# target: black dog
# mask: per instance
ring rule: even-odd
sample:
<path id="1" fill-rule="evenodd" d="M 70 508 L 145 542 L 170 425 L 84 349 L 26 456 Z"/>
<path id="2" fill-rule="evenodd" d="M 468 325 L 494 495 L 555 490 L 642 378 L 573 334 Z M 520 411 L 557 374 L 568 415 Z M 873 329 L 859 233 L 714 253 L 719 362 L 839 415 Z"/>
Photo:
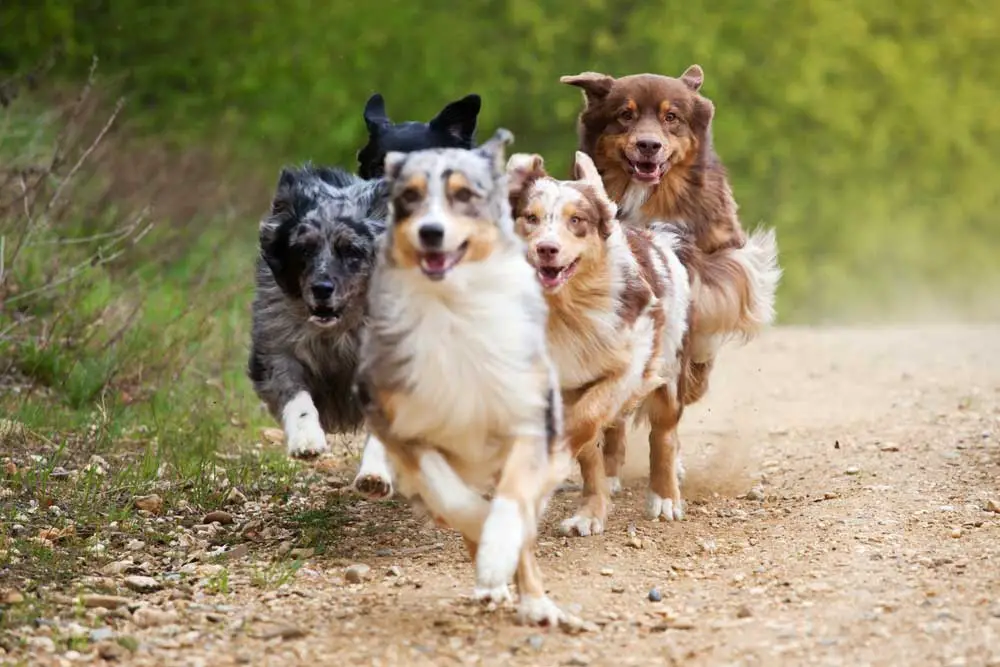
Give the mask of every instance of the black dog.
<path id="1" fill-rule="evenodd" d="M 364 118 L 369 135 L 369 142 L 358 153 L 359 175 L 366 180 L 383 176 L 385 155 L 391 151 L 406 152 L 436 147 L 473 148 L 474 136 L 481 105 L 480 95 L 471 94 L 448 104 L 428 123 L 410 121 L 395 124 L 386 116 L 384 98 L 376 92 L 366 103 Z"/>

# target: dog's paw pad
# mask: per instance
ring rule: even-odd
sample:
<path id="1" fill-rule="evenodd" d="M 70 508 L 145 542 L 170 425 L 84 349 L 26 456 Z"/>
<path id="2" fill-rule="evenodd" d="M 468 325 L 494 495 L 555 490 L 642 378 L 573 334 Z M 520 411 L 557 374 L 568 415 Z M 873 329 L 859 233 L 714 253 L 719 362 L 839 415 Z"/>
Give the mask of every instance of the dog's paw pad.
<path id="1" fill-rule="evenodd" d="M 608 480 L 609 491 L 611 495 L 616 495 L 622 492 L 623 487 L 621 481 L 619 477 L 609 477 Z"/>
<path id="2" fill-rule="evenodd" d="M 357 492 L 371 500 L 384 500 L 390 498 L 393 494 L 392 481 L 376 473 L 369 474 L 360 474 L 355 479 L 353 483 L 354 487 Z"/>
<path id="3" fill-rule="evenodd" d="M 287 433 L 287 452 L 289 456 L 296 458 L 314 458 L 330 450 L 322 427 L 316 422 L 299 424 L 291 432 Z"/>
<path id="4" fill-rule="evenodd" d="M 567 536 L 579 536 L 583 537 L 602 534 L 604 528 L 602 519 L 584 514 L 577 514 L 561 522 L 560 527 L 560 534 Z"/>
<path id="5" fill-rule="evenodd" d="M 664 521 L 671 521 L 683 519 L 684 515 L 683 501 L 660 497 L 657 494 L 650 492 L 647 498 L 647 518 L 653 521 L 663 520 Z"/>
<path id="6" fill-rule="evenodd" d="M 479 603 L 486 604 L 500 605 L 513 600 L 508 586 L 505 584 L 501 586 L 489 587 L 476 587 L 473 592 L 473 599 Z"/>

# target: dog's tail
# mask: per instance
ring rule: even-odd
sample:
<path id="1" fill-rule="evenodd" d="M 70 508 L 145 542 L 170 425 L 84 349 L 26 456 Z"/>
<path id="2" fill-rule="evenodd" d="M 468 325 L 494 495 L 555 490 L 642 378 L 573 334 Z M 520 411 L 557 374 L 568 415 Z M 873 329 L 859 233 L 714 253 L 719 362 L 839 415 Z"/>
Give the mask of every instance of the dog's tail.
<path id="1" fill-rule="evenodd" d="M 758 228 L 751 233 L 742 247 L 720 249 L 711 253 L 705 253 L 698 248 L 693 237 L 686 234 L 676 225 L 662 225 L 658 233 L 670 233 L 675 236 L 674 247 L 680 259 L 688 270 L 691 286 L 691 312 L 689 328 L 694 344 L 692 352 L 694 362 L 713 355 L 715 350 L 721 343 L 734 338 L 746 342 L 754 338 L 765 327 L 773 322 L 775 315 L 775 298 L 782 271 L 778 263 L 778 251 L 775 230 Z"/>

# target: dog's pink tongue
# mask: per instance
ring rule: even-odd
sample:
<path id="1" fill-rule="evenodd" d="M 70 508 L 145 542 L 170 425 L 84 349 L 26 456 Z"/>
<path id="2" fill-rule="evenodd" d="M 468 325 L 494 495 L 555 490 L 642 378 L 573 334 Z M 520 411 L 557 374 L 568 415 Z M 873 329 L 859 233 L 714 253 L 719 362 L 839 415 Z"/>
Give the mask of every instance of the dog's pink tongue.
<path id="1" fill-rule="evenodd" d="M 447 256 L 443 253 L 426 253 L 423 258 L 423 263 L 426 269 L 435 272 L 444 270 L 447 265 Z"/>

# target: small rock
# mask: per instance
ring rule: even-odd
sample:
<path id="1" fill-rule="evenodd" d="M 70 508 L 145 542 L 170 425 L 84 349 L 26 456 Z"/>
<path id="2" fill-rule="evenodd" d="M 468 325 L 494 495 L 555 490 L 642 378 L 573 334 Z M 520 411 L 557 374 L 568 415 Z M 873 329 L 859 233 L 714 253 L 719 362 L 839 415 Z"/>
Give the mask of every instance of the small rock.
<path id="1" fill-rule="evenodd" d="M 306 635 L 307 631 L 297 626 L 289 625 L 277 625 L 263 630 L 256 635 L 258 638 L 266 640 L 279 637 L 285 640 L 299 638 Z"/>
<path id="2" fill-rule="evenodd" d="M 880 447 L 880 451 L 887 452 L 897 452 L 900 450 L 899 445 L 893 442 L 885 442 Z"/>
<path id="3" fill-rule="evenodd" d="M 122 659 L 127 656 L 128 651 L 124 647 L 117 643 L 112 641 L 105 641 L 96 646 L 97 652 L 100 657 L 107 661 L 117 661 Z"/>
<path id="4" fill-rule="evenodd" d="M 630 536 L 627 541 L 627 545 L 632 548 L 638 549 L 642 549 L 644 545 L 640 537 L 634 536 Z"/>
<path id="5" fill-rule="evenodd" d="M 37 637 L 30 637 L 26 639 L 26 644 L 30 647 L 46 652 L 55 652 L 55 646 L 54 642 L 51 638 L 44 636 L 39 636 Z"/>
<path id="6" fill-rule="evenodd" d="M 50 477 L 54 479 L 65 479 L 70 476 L 70 472 L 61 466 L 57 466 L 50 472 Z"/>
<path id="7" fill-rule="evenodd" d="M 963 533 L 961 529 L 959 528 L 953 528 L 950 534 L 951 537 L 957 539 L 962 537 Z"/>
<path id="8" fill-rule="evenodd" d="M 623 593 L 625 592 L 625 588 L 623 585 L 619 584 L 614 584 L 616 585 L 612 585 L 611 590 L 614 593 Z"/>
<path id="9" fill-rule="evenodd" d="M 145 543 L 143 541 L 135 539 L 131 539 L 126 545 L 126 549 L 130 551 L 140 551 L 145 547 Z"/>
<path id="10" fill-rule="evenodd" d="M 611 568 L 602 568 L 600 571 L 600 575 L 608 577 L 613 576 L 614 572 L 615 571 Z"/>
<path id="11" fill-rule="evenodd" d="M 13 461 L 8 460 L 4 465 L 5 472 L 7 476 L 13 476 L 17 474 L 18 469 L 16 465 Z M 0 427 L 0 433 L 3 433 L 2 427 Z"/>
<path id="12" fill-rule="evenodd" d="M 386 577 L 398 577 L 402 576 L 402 569 L 398 566 L 394 565 L 389 567 L 386 573 Z"/>
<path id="13" fill-rule="evenodd" d="M 860 473 L 860 469 L 856 466 L 850 466 L 845 469 L 845 473 L 848 475 L 856 475 Z"/>
<path id="14" fill-rule="evenodd" d="M 384 548 L 376 551 L 375 554 L 378 557 L 390 557 L 394 555 L 393 550 L 388 548 Z"/>
<path id="15" fill-rule="evenodd" d="M 161 610 L 150 607 L 141 607 L 133 613 L 132 620 L 139 628 L 147 628 L 172 624 L 177 623 L 179 619 L 177 612 Z"/>
<path id="16" fill-rule="evenodd" d="M 745 605 L 741 605 L 736 612 L 736 617 L 741 619 L 744 618 L 748 618 L 752 616 L 752 611 L 749 606 Z"/>
<path id="17" fill-rule="evenodd" d="M 763 490 L 760 486 L 754 486 L 746 493 L 745 498 L 752 501 L 760 501 L 764 500 L 765 496 Z"/>
<path id="18" fill-rule="evenodd" d="M 247 501 L 247 497 L 237 488 L 233 487 L 226 496 L 225 504 L 238 506 L 242 505 Z"/>
<path id="19" fill-rule="evenodd" d="M 994 499 L 990 499 L 986 501 L 985 510 L 993 513 L 1000 513 L 1000 501 Z"/>
<path id="20" fill-rule="evenodd" d="M 111 639 L 114 633 L 111 627 L 106 627 L 95 628 L 89 632 L 89 640 L 94 643 L 96 643 Z"/>
<path id="21" fill-rule="evenodd" d="M 144 593 L 154 592 L 162 589 L 162 584 L 154 578 L 147 576 L 134 575 L 125 578 L 124 582 L 127 587 L 137 592 Z"/>
<path id="22" fill-rule="evenodd" d="M 159 495 L 155 494 L 136 497 L 133 502 L 138 509 L 146 511 L 156 515 L 161 514 L 164 506 L 164 501 Z"/>
<path id="23" fill-rule="evenodd" d="M 131 599 L 120 596 L 97 594 L 90 594 L 88 595 L 83 595 L 81 599 L 83 606 L 87 608 L 99 608 L 114 609 L 125 606 L 131 603 Z"/>
<path id="24" fill-rule="evenodd" d="M 124 573 L 129 568 L 133 566 L 132 560 L 123 560 L 121 561 L 117 561 L 107 564 L 102 570 L 103 573 L 107 575 L 116 575 Z"/>
<path id="25" fill-rule="evenodd" d="M 658 590 L 658 589 L 654 587 L 648 593 L 648 597 L 649 601 L 654 602 L 658 602 L 662 601 L 662 594 Z"/>
<path id="26" fill-rule="evenodd" d="M 362 564 L 356 564 L 347 568 L 344 575 L 345 581 L 352 584 L 359 584 L 371 577 L 371 569 L 368 565 Z"/>
<path id="27" fill-rule="evenodd" d="M 230 561 L 240 560 L 249 554 L 249 545 L 245 543 L 242 543 L 237 545 L 228 551 L 224 553 L 225 558 Z"/>
<path id="28" fill-rule="evenodd" d="M 575 667 L 584 667 L 590 664 L 590 658 L 585 655 L 579 653 L 575 653 L 563 664 L 569 665 Z"/>
<path id="29" fill-rule="evenodd" d="M 0 604 L 7 605 L 13 605 L 22 603 L 24 600 L 24 596 L 19 592 L 13 589 L 0 589 Z"/>
<path id="30" fill-rule="evenodd" d="M 540 635 L 535 634 L 528 637 L 527 642 L 532 649 L 536 651 L 540 651 L 544 644 L 544 637 Z"/>
<path id="31" fill-rule="evenodd" d="M 305 559 L 309 558 L 314 555 L 316 549 L 312 548 L 296 548 L 291 550 L 289 554 L 292 558 L 297 559 Z"/>
<path id="32" fill-rule="evenodd" d="M 825 492 L 823 496 L 824 501 L 825 500 L 830 500 L 839 498 L 839 494 L 838 494 L 834 492 Z"/>
<path id="33" fill-rule="evenodd" d="M 234 516 L 228 512 L 221 510 L 215 510 L 205 515 L 203 519 L 204 524 L 218 523 L 222 525 L 228 525 L 234 523 Z"/>

